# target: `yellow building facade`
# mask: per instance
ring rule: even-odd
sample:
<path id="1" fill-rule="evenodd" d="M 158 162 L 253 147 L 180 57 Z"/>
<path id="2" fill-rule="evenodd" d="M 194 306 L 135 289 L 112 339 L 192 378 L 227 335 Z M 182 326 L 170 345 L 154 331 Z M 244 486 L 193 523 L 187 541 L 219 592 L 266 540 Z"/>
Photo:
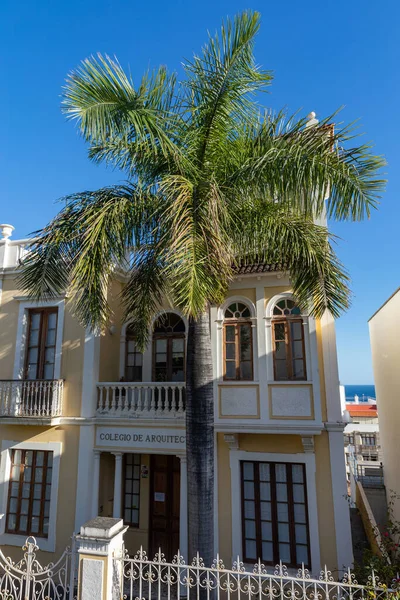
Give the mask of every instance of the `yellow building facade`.
<path id="1" fill-rule="evenodd" d="M 11 240 L 12 227 L 2 226 L 3 237 L 0 241 L 0 506 L 0 542 L 10 554 L 32 534 L 43 551 L 59 556 L 74 531 L 95 515 L 121 517 L 129 527 L 125 540 L 129 552 L 142 546 L 152 555 L 160 545 L 167 557 L 179 550 L 187 557 L 187 476 L 185 448 L 185 407 L 186 319 L 173 307 L 163 306 L 154 316 L 151 339 L 144 353 L 138 352 L 129 324 L 123 322 L 118 296 L 125 283 L 123 274 L 114 280 L 109 292 L 114 317 L 101 337 L 84 330 L 74 318 L 65 297 L 38 303 L 32 301 L 16 286 L 16 270 L 28 240 Z M 296 569 L 302 562 L 315 574 L 326 563 L 332 571 L 352 564 L 352 548 L 346 484 L 334 321 L 328 314 L 318 321 L 298 308 L 285 274 L 270 270 L 266 264 L 241 269 L 232 283 L 224 305 L 211 307 L 211 336 L 214 376 L 215 426 L 215 550 L 227 564 L 239 556 L 250 564 L 260 558 L 266 565 L 280 561 Z"/>

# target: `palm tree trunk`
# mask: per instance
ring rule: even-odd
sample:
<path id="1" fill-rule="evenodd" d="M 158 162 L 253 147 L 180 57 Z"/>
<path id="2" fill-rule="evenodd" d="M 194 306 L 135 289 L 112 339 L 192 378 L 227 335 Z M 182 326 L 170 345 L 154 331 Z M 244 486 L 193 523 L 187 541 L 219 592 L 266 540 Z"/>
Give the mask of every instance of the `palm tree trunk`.
<path id="1" fill-rule="evenodd" d="M 186 384 L 187 394 L 186 418 L 188 485 L 188 548 L 189 556 L 184 558 L 193 559 L 198 551 L 206 566 L 210 566 L 214 557 L 214 414 L 213 381 L 209 309 L 196 320 L 190 318 L 188 335 Z"/>

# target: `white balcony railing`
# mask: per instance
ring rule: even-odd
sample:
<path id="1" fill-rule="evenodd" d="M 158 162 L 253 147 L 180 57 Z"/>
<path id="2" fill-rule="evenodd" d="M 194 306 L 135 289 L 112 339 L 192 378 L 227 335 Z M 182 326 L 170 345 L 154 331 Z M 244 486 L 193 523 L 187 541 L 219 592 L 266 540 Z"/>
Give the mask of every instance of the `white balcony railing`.
<path id="1" fill-rule="evenodd" d="M 165 382 L 160 383 L 156 382 L 145 383 L 129 382 L 120 383 L 110 382 L 104 382 L 97 385 L 98 393 L 97 416 L 117 416 L 133 418 L 183 418 L 185 414 L 185 383 Z"/>
<path id="2" fill-rule="evenodd" d="M 56 417 L 62 415 L 63 380 L 0 380 L 0 417 Z"/>

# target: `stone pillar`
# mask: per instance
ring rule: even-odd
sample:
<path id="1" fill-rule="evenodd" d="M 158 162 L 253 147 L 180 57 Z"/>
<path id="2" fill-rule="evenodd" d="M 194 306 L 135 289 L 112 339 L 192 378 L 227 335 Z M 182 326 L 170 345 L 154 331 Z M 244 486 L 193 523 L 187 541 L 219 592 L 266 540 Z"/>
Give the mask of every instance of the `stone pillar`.
<path id="1" fill-rule="evenodd" d="M 113 511 L 113 518 L 121 518 L 122 490 L 122 463 L 123 453 L 119 452 L 113 452 L 115 459 L 115 465 L 114 488 Z"/>
<path id="2" fill-rule="evenodd" d="M 98 517 L 85 523 L 80 529 L 80 534 L 76 536 L 78 556 L 79 557 L 78 596 L 79 600 L 118 600 L 123 597 L 123 562 L 122 558 L 124 554 L 123 536 L 127 528 L 121 519 Z"/>
<path id="3" fill-rule="evenodd" d="M 94 518 L 98 516 L 99 506 L 99 490 L 100 468 L 100 463 L 101 451 L 97 450 L 94 450 L 94 463 L 93 478 L 92 501 L 92 517 Z"/>
<path id="4" fill-rule="evenodd" d="M 180 543 L 179 541 L 180 549 L 180 553 L 184 558 L 187 564 L 192 557 L 188 557 L 188 515 L 187 492 L 187 460 L 186 456 L 179 455 L 180 461 Z"/>

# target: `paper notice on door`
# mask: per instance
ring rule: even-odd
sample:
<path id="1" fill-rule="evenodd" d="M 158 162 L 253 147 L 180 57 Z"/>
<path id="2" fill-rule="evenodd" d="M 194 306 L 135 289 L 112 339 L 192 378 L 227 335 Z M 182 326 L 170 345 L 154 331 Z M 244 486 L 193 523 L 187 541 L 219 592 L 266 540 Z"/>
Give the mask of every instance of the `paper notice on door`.
<path id="1" fill-rule="evenodd" d="M 155 492 L 154 495 L 154 501 L 157 502 L 165 502 L 165 493 L 157 492 Z"/>

